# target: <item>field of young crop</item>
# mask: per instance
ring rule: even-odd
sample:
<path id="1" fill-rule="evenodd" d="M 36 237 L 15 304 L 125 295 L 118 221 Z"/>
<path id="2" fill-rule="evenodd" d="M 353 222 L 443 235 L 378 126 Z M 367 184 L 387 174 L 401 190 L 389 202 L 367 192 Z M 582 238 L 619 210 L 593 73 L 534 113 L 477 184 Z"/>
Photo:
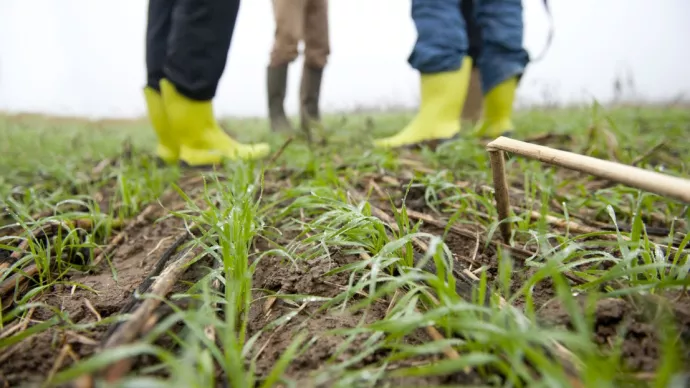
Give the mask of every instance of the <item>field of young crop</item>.
<path id="1" fill-rule="evenodd" d="M 412 117 L 404 112 L 329 116 L 310 146 L 301 136 L 272 135 L 263 120 L 228 120 L 223 126 L 243 141 L 270 141 L 275 154 L 261 163 L 231 163 L 212 172 L 159 166 L 152 156 L 153 134 L 146 122 L 94 122 L 23 115 L 0 118 L 0 387 L 33 386 L 93 387 L 97 386 L 144 387 L 419 387 L 423 386 L 580 387 L 684 387 L 690 385 L 689 204 L 513 155 L 507 160 L 506 173 L 510 187 L 512 235 L 507 243 L 500 236 L 489 157 L 484 143 L 468 136 L 431 149 L 373 151 L 370 139 L 397 131 Z M 523 111 L 516 114 L 517 139 L 690 179 L 690 109 L 668 107 L 591 108 Z"/>

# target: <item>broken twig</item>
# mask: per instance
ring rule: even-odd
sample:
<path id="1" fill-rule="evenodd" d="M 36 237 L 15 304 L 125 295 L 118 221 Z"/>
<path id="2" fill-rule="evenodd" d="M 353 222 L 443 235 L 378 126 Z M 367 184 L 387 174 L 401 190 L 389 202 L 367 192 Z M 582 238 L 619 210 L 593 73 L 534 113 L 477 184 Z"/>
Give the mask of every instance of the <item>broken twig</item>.
<path id="1" fill-rule="evenodd" d="M 505 243 L 509 243 L 511 234 L 511 224 L 505 221 L 509 217 L 510 205 L 509 186 L 508 186 L 505 174 L 505 163 L 504 152 L 500 150 L 490 150 L 489 153 L 493 177 L 495 191 L 496 205 L 499 218 L 501 235 Z"/>
<path id="2" fill-rule="evenodd" d="M 199 247 L 193 249 L 189 248 L 180 255 L 178 259 L 165 268 L 152 284 L 150 293 L 157 298 L 147 298 L 134 310 L 129 319 L 122 324 L 104 343 L 103 349 L 111 349 L 124 344 L 132 342 L 139 334 L 157 307 L 162 303 L 161 299 L 167 295 L 181 275 L 186 271 L 188 265 L 203 249 Z M 108 368 L 105 372 L 105 377 L 107 381 L 112 382 L 119 380 L 131 367 L 131 360 L 121 360 Z"/>

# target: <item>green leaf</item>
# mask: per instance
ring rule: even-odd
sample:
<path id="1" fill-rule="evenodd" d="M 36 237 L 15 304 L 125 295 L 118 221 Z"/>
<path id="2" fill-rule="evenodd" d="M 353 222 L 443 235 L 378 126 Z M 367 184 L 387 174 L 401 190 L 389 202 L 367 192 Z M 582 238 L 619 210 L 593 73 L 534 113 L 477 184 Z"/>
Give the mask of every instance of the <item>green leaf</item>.
<path id="1" fill-rule="evenodd" d="M 459 359 L 445 359 L 441 361 L 427 365 L 400 369 L 389 374 L 393 377 L 413 377 L 442 376 L 447 375 L 462 371 L 469 367 L 476 367 L 490 364 L 499 361 L 496 356 L 486 353 L 472 353 L 468 355 L 461 355 Z"/>

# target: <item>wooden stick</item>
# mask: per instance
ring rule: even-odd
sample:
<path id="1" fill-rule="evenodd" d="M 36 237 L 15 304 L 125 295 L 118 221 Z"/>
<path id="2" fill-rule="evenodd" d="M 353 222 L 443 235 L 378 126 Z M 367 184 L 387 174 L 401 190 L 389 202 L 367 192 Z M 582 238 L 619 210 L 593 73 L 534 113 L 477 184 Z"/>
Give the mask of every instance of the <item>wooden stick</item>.
<path id="1" fill-rule="evenodd" d="M 129 320 L 123 323 L 105 342 L 103 349 L 110 349 L 133 341 L 141 331 L 153 312 L 161 303 L 161 299 L 145 298 L 132 314 Z M 151 285 L 150 293 L 161 298 L 165 297 L 172 289 L 174 285 L 182 274 L 186 271 L 187 265 L 203 250 L 198 247 L 188 249 L 175 261 L 170 264 Z M 125 359 L 109 366 L 105 373 L 106 381 L 113 382 L 118 380 L 130 369 L 132 360 Z"/>
<path id="2" fill-rule="evenodd" d="M 501 236 L 505 243 L 509 243 L 511 234 L 511 224 L 507 222 L 501 222 L 509 217 L 510 207 L 509 187 L 505 175 L 505 163 L 504 152 L 500 150 L 490 150 L 489 153 L 493 177 L 497 210 L 499 218 Z"/>
<path id="3" fill-rule="evenodd" d="M 4 296 L 14 289 L 15 287 L 23 285 L 28 279 L 36 275 L 39 271 L 38 266 L 34 263 L 20 270 L 23 272 L 18 272 L 4 280 L 0 285 L 0 297 Z"/>
<path id="4" fill-rule="evenodd" d="M 185 230 L 184 232 L 180 233 L 173 243 L 163 252 L 154 266 L 154 267 L 147 276 L 140 284 L 127 303 L 123 305 L 120 311 L 120 314 L 125 314 L 135 309 L 135 307 L 141 302 L 137 296 L 148 292 L 152 284 L 166 267 L 169 261 L 178 254 L 177 250 L 188 240 L 190 236 L 189 232 Z M 103 338 L 110 338 L 120 327 L 123 323 L 115 323 L 110 325 Z M 192 231 L 196 229 L 196 224 L 194 223 L 189 227 L 189 231 Z"/>
<path id="5" fill-rule="evenodd" d="M 551 148 L 519 141 L 505 137 L 500 137 L 486 145 L 490 153 L 499 150 L 514 153 L 528 158 L 535 159 L 553 165 L 563 167 L 613 181 L 690 204 L 690 180 L 680 178 L 635 167 Z"/>
<path id="6" fill-rule="evenodd" d="M 120 329 L 107 339 L 104 345 L 103 349 L 112 348 L 129 342 L 135 337 L 139 330 L 138 329 L 161 302 L 159 299 L 149 298 L 145 298 L 141 304 L 132 314 L 129 320 L 123 323 Z M 161 297 L 165 297 L 172 288 L 178 278 L 186 269 L 186 265 L 196 256 L 197 250 L 191 249 L 187 249 L 180 257 L 164 270 L 151 286 L 151 294 Z"/>

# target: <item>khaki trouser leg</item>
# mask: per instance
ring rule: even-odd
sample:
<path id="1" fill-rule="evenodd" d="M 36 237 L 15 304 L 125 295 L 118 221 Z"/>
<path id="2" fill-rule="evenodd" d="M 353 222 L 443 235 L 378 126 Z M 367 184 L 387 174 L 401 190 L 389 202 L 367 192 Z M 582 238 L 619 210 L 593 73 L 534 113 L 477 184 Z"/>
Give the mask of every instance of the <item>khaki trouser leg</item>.
<path id="1" fill-rule="evenodd" d="M 307 4 L 304 22 L 305 57 L 300 90 L 300 106 L 301 126 L 311 141 L 311 123 L 320 121 L 319 102 L 323 71 L 330 53 L 328 18 L 328 0 L 307 0 Z"/>
<path id="2" fill-rule="evenodd" d="M 310 67 L 320 69 L 325 67 L 330 53 L 328 9 L 328 0 L 306 0 L 306 5 L 304 15 L 304 22 L 305 64 Z"/>
<path id="3" fill-rule="evenodd" d="M 273 8 L 275 23 L 275 30 L 274 43 L 271 51 L 270 60 L 270 66 L 275 67 L 289 64 L 297 58 L 298 54 L 298 46 L 304 35 L 305 13 L 306 7 L 309 0 L 273 0 Z"/>
<path id="4" fill-rule="evenodd" d="M 275 23 L 275 31 L 274 42 L 271 52 L 266 81 L 267 89 L 267 98 L 270 124 L 273 131 L 292 131 L 291 125 L 284 111 L 284 101 L 286 94 L 289 64 L 298 57 L 298 46 L 303 37 L 303 32 L 307 0 L 273 0 L 273 8 Z"/>

